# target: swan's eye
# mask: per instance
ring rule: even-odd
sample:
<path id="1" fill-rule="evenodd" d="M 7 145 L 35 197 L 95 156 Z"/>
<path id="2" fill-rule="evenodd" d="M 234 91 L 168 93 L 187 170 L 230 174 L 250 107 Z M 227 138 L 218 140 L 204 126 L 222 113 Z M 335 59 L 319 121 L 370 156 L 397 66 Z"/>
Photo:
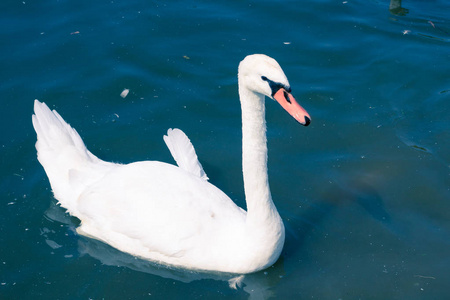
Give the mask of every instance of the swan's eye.
<path id="1" fill-rule="evenodd" d="M 288 93 L 291 93 L 291 88 L 281 83 L 275 82 L 269 79 L 265 76 L 261 76 L 261 78 L 263 81 L 267 81 L 271 89 L 272 93 L 272 98 L 280 88 L 282 88 L 286 91 L 284 91 L 284 96 L 287 102 L 290 103 L 291 103 Z"/>
<path id="2" fill-rule="evenodd" d="M 271 89 L 272 93 L 272 98 L 280 88 L 284 88 L 285 87 L 281 84 L 277 82 L 275 82 L 271 80 L 264 76 L 261 76 L 261 79 L 268 82 L 269 85 Z"/>

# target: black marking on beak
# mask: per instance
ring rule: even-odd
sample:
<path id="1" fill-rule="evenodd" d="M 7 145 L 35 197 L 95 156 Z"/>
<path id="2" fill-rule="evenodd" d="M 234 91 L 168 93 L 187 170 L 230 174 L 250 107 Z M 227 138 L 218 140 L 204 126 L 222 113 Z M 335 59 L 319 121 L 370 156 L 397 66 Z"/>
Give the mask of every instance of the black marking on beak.
<path id="1" fill-rule="evenodd" d="M 310 118 L 309 118 L 305 116 L 305 124 L 304 125 L 305 127 L 309 125 L 311 122 Z"/>
<path id="2" fill-rule="evenodd" d="M 272 98 L 280 88 L 282 88 L 286 90 L 289 94 L 291 92 L 291 88 L 284 85 L 280 83 L 272 81 L 265 76 L 261 76 L 261 78 L 263 81 L 267 81 L 271 89 L 272 95 L 271 93 Z M 285 96 L 288 102 L 291 103 L 288 97 Z"/>

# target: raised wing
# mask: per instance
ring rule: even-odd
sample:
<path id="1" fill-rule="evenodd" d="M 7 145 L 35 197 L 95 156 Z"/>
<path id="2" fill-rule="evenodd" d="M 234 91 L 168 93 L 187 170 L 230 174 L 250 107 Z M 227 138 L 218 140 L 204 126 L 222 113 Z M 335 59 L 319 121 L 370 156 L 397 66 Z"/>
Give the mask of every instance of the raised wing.
<path id="1" fill-rule="evenodd" d="M 194 148 L 191 142 L 184 132 L 179 129 L 169 129 L 166 135 L 163 137 L 165 142 L 177 164 L 180 168 L 207 181 L 208 178 L 202 167 L 201 163 L 199 161 Z"/>

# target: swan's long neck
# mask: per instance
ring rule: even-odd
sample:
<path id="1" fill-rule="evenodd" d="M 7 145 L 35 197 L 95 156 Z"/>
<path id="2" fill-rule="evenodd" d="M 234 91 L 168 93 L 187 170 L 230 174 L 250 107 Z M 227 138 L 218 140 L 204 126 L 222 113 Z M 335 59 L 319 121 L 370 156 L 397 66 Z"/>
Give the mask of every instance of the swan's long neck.
<path id="1" fill-rule="evenodd" d="M 264 95 L 258 94 L 251 91 L 244 87 L 240 84 L 239 92 L 241 103 L 242 112 L 243 156 L 243 169 L 244 185 L 247 208 L 247 224 L 250 225 L 260 226 L 272 224 L 281 220 L 272 200 L 269 186 L 267 168 L 267 145 L 266 132 L 265 109 Z"/>

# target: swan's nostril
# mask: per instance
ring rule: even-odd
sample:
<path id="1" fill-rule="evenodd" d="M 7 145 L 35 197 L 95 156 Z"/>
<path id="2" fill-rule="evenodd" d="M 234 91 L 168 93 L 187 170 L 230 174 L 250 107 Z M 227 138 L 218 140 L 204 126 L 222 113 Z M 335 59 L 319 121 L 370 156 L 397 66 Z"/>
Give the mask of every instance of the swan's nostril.
<path id="1" fill-rule="evenodd" d="M 286 100 L 290 105 L 291 103 L 291 102 L 289 98 L 289 93 L 288 95 L 287 91 L 283 91 L 284 96 Z"/>
<path id="2" fill-rule="evenodd" d="M 305 122 L 304 126 L 308 126 L 311 122 L 310 118 L 309 118 L 305 116 Z"/>

